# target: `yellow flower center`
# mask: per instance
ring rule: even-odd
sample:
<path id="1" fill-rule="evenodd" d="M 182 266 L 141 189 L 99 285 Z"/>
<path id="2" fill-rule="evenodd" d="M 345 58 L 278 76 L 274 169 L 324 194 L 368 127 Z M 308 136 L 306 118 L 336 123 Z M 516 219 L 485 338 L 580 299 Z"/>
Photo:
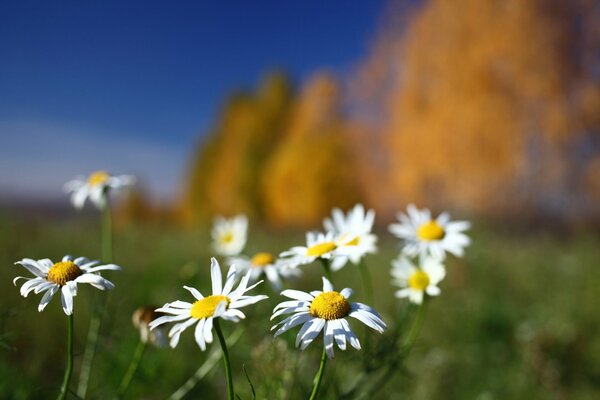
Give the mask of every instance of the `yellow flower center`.
<path id="1" fill-rule="evenodd" d="M 106 183 L 110 176 L 106 171 L 96 171 L 89 176 L 88 181 L 89 185 L 94 186 L 100 185 Z"/>
<path id="2" fill-rule="evenodd" d="M 81 270 L 74 262 L 70 261 L 56 262 L 49 270 L 47 276 L 47 280 L 55 283 L 62 286 L 66 284 L 68 281 L 72 281 L 84 273 Z"/>
<path id="3" fill-rule="evenodd" d="M 228 231 L 223 234 L 220 239 L 223 244 L 228 244 L 232 242 L 234 238 L 234 236 L 232 232 Z"/>
<path id="4" fill-rule="evenodd" d="M 273 263 L 275 258 L 274 257 L 271 253 L 265 252 L 260 252 L 256 254 L 251 258 L 250 262 L 253 267 L 263 267 L 265 266 Z"/>
<path id="5" fill-rule="evenodd" d="M 333 320 L 343 318 L 350 312 L 350 305 L 346 298 L 336 291 L 332 291 L 328 292 L 324 292 L 320 294 L 311 302 L 310 309 L 310 314 L 314 317 L 329 320 Z"/>
<path id="6" fill-rule="evenodd" d="M 307 256 L 310 256 L 319 257 L 334 250 L 337 246 L 332 242 L 322 242 L 324 243 L 317 244 L 307 248 Z"/>
<path id="7" fill-rule="evenodd" d="M 198 319 L 208 318 L 213 316 L 217 307 L 222 301 L 226 301 L 226 308 L 230 305 L 230 300 L 228 297 L 220 295 L 211 295 L 197 301 L 193 303 L 190 313 L 191 317 Z"/>
<path id="8" fill-rule="evenodd" d="M 358 236 L 356 237 L 345 244 L 345 246 L 357 246 L 359 243 L 359 238 Z"/>
<path id="9" fill-rule="evenodd" d="M 430 281 L 428 274 L 421 270 L 418 270 L 409 277 L 408 282 L 409 287 L 415 290 L 422 291 L 426 289 L 429 285 Z"/>
<path id="10" fill-rule="evenodd" d="M 443 239 L 445 235 L 445 231 L 443 227 L 439 225 L 436 221 L 432 220 L 422 225 L 417 229 L 417 235 L 421 240 L 430 241 Z"/>

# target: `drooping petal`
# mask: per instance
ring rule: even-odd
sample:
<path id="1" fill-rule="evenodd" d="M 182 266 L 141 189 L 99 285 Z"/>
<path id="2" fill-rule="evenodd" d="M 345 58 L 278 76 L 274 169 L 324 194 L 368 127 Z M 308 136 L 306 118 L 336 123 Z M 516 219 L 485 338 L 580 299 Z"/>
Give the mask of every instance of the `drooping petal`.
<path id="1" fill-rule="evenodd" d="M 56 293 L 59 289 L 59 286 L 56 285 L 48 289 L 42 298 L 39 304 L 38 309 L 39 312 L 43 311 L 52 298 Z"/>

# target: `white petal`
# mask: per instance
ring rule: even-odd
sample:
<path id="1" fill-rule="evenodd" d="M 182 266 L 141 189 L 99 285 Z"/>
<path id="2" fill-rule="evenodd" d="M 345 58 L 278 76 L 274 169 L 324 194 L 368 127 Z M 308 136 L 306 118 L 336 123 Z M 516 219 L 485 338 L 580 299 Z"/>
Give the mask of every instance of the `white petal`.
<path id="1" fill-rule="evenodd" d="M 207 318 L 204 325 L 203 330 L 203 336 L 206 343 L 212 343 L 213 339 L 212 331 L 213 325 L 213 318 Z"/>
<path id="2" fill-rule="evenodd" d="M 345 288 L 339 293 L 346 299 L 350 298 L 353 292 L 352 289 L 348 288 Z"/>
<path id="3" fill-rule="evenodd" d="M 323 328 L 325 324 L 325 320 L 316 318 L 311 321 L 306 322 L 311 324 L 307 329 L 301 338 L 300 348 L 303 350 L 315 339 Z"/>
<path id="4" fill-rule="evenodd" d="M 338 347 L 342 350 L 346 350 L 346 335 L 345 331 L 342 326 L 340 320 L 331 320 L 333 321 L 329 321 L 329 322 L 332 326 L 335 342 L 336 342 Z"/>
<path id="5" fill-rule="evenodd" d="M 120 271 L 122 268 L 120 266 L 113 264 L 109 264 L 105 265 L 101 265 L 96 267 L 91 268 L 87 268 L 79 267 L 84 270 L 88 273 L 94 273 L 100 271 L 107 270 L 111 270 Z M 91 265 L 95 263 L 97 262 L 91 262 L 87 265 Z"/>
<path id="6" fill-rule="evenodd" d="M 235 282 L 236 276 L 236 269 L 234 265 L 231 265 L 227 274 L 226 280 L 222 291 L 222 295 L 226 296 L 229 294 L 232 289 Z"/>
<path id="7" fill-rule="evenodd" d="M 288 330 L 309 320 L 313 318 L 311 314 L 307 312 L 295 314 L 285 319 L 277 324 L 270 329 L 274 330 L 277 326 L 281 324 L 281 327 L 275 332 L 274 337 L 278 336 Z"/>
<path id="8" fill-rule="evenodd" d="M 354 333 L 351 329 L 348 322 L 344 319 L 338 319 L 339 323 L 346 333 L 346 337 L 348 340 L 351 346 L 358 350 L 362 349 L 361 348 L 360 342 Z"/>
<path id="9" fill-rule="evenodd" d="M 150 329 L 154 329 L 157 327 L 166 323 L 176 322 L 177 321 L 181 321 L 190 317 L 189 313 L 185 313 L 185 314 L 162 316 L 152 321 L 148 324 L 150 328 Z"/>
<path id="10" fill-rule="evenodd" d="M 325 351 L 327 355 L 330 359 L 334 357 L 334 342 L 333 335 L 334 337 L 333 327 L 333 323 L 332 325 L 330 320 L 325 322 L 324 337 L 324 343 Z"/>
<path id="11" fill-rule="evenodd" d="M 56 285 L 48 289 L 42 298 L 40 304 L 39 302 L 38 310 L 39 312 L 43 311 L 49 302 L 59 289 L 59 286 Z"/>
<path id="12" fill-rule="evenodd" d="M 33 260 L 29 259 L 24 259 L 15 263 L 21 265 L 33 274 L 37 276 L 38 277 L 44 278 L 46 274 L 42 269 L 43 269 L 43 267 Z"/>
<path id="13" fill-rule="evenodd" d="M 201 319 L 196 326 L 194 335 L 197 343 L 201 350 L 204 351 L 206 350 L 206 341 L 205 343 L 203 332 L 206 319 Z"/>
<path id="14" fill-rule="evenodd" d="M 333 286 L 329 280 L 325 277 L 322 277 L 323 285 L 323 292 L 330 292 L 334 290 L 333 287 Z"/>
<path id="15" fill-rule="evenodd" d="M 281 315 L 284 314 L 309 311 L 308 310 L 310 309 L 308 307 L 303 305 L 304 306 L 295 306 L 284 308 L 279 309 L 279 310 L 274 312 L 271 317 L 270 320 L 272 320 Z"/>
<path id="16" fill-rule="evenodd" d="M 249 305 L 254 304 L 258 302 L 268 298 L 268 296 L 264 295 L 258 295 L 256 296 L 245 296 L 242 298 L 238 300 L 234 301 L 231 302 L 229 306 L 231 308 L 240 308 Z"/>
<path id="17" fill-rule="evenodd" d="M 192 287 L 187 286 L 183 286 L 183 288 L 189 291 L 193 296 L 196 300 L 200 300 L 204 298 L 204 296 L 196 289 Z"/>
<path id="18" fill-rule="evenodd" d="M 100 290 L 106 290 L 106 289 L 110 290 L 114 288 L 114 284 L 106 279 L 101 277 L 101 276 L 89 273 L 86 273 L 76 278 L 74 282 L 81 283 L 88 283 L 96 288 Z"/>
<path id="19" fill-rule="evenodd" d="M 314 297 L 309 294 L 305 292 L 300 291 L 298 290 L 288 289 L 281 292 L 281 295 L 297 300 L 310 301 L 314 300 Z"/>
<path id="20" fill-rule="evenodd" d="M 213 257 L 211 260 L 211 271 L 212 293 L 214 295 L 220 295 L 222 291 L 222 279 L 220 267 L 218 261 Z"/>
<path id="21" fill-rule="evenodd" d="M 290 307 L 309 306 L 311 302 L 295 300 L 289 300 L 291 301 L 286 301 L 282 302 L 275 306 L 274 310 L 273 308 L 273 312 L 274 312 L 279 309 L 284 308 Z"/>
<path id="22" fill-rule="evenodd" d="M 73 298 L 71 288 L 66 285 L 61 287 L 61 301 L 63 309 L 66 315 L 72 315 L 73 311 Z"/>

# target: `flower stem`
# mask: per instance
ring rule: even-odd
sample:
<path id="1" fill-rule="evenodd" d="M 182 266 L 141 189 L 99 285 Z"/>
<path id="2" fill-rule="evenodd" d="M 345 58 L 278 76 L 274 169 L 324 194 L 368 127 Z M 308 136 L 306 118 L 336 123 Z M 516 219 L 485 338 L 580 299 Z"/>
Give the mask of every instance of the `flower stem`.
<path id="1" fill-rule="evenodd" d="M 67 363 L 62 385 L 58 398 L 60 400 L 62 400 L 66 398 L 67 393 L 72 373 L 73 365 L 73 314 L 67 316 L 67 324 L 68 328 L 67 333 Z"/>
<path id="2" fill-rule="evenodd" d="M 330 265 L 330 261 L 331 260 L 320 257 L 319 259 L 321 262 L 323 266 L 326 278 L 332 283 L 334 283 L 333 282 Z"/>
<path id="3" fill-rule="evenodd" d="M 105 311 L 108 296 L 104 296 L 102 302 L 96 296 L 95 305 L 89 327 L 85 350 L 83 355 L 77 390 L 77 396 L 85 399 L 90 378 L 92 366 L 97 346 L 102 320 Z M 112 227 L 111 210 L 107 191 L 104 193 L 104 206 L 102 207 L 101 226 L 102 250 L 102 263 L 112 263 L 113 252 L 112 249 Z"/>
<path id="4" fill-rule="evenodd" d="M 169 400 L 181 400 L 193 389 L 195 385 L 209 373 L 218 361 L 220 355 L 217 349 L 214 349 L 209 355 L 206 360 L 190 378 L 178 389 L 169 397 Z M 232 346 L 237 342 L 244 332 L 244 328 L 240 326 L 227 338 L 226 342 L 228 346 Z"/>
<path id="5" fill-rule="evenodd" d="M 417 311 L 417 315 L 405 340 L 403 344 L 403 349 L 406 355 L 410 351 L 420 332 L 423 324 L 425 313 L 425 306 L 426 302 L 424 298 L 423 303 L 419 305 Z"/>
<path id="6" fill-rule="evenodd" d="M 227 345 L 220 327 L 219 318 L 214 318 L 213 322 L 215 330 L 217 334 L 222 350 L 226 376 L 227 388 L 227 396 L 228 400 L 234 400 L 234 392 L 232 376 L 231 368 L 227 346 Z"/>
<path id="7" fill-rule="evenodd" d="M 325 348 L 324 347 L 322 354 L 319 369 L 316 376 L 315 376 L 313 389 L 310 396 L 309 400 L 313 400 L 317 398 L 318 393 L 321 383 L 324 372 L 327 359 Z"/>
<path id="8" fill-rule="evenodd" d="M 118 388 L 116 398 L 119 399 L 123 397 L 127 390 L 136 373 L 139 366 L 140 362 L 147 347 L 147 343 L 141 340 L 140 339 L 137 346 L 131 361 L 127 370 Z"/>

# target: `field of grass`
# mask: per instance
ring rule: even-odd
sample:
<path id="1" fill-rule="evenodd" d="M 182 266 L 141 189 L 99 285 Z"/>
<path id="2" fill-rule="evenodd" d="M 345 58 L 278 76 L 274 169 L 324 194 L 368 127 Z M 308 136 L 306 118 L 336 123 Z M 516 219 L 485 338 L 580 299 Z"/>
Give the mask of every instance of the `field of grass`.
<path id="1" fill-rule="evenodd" d="M 441 284 L 442 295 L 428 304 L 421 336 L 396 373 L 381 386 L 371 399 L 600 399 L 600 237 L 592 233 L 562 234 L 539 231 L 529 233 L 502 231 L 478 222 L 470 232 L 473 242 L 464 259 L 449 259 L 447 279 Z M 99 228 L 92 218 L 85 221 L 19 218 L 5 212 L 0 219 L 0 293 L 0 399 L 52 398 L 57 394 L 64 370 L 66 319 L 57 296 L 41 314 L 36 311 L 40 296 L 21 297 L 11 279 L 29 273 L 13 263 L 25 257 L 58 259 L 66 254 L 100 257 Z M 109 296 L 109 312 L 102 329 L 103 336 L 92 374 L 89 398 L 110 398 L 115 392 L 140 337 L 130 322 L 133 309 L 144 304 L 160 304 L 177 299 L 189 300 L 189 293 L 181 287 L 186 284 L 208 292 L 210 247 L 208 232 L 151 225 L 117 230 L 115 234 L 115 261 L 124 271 L 106 274 L 117 286 Z M 245 310 L 248 318 L 239 324 L 222 323 L 227 337 L 240 325 L 245 331 L 231 350 L 236 390 L 243 399 L 251 399 L 251 391 L 241 368 L 244 363 L 260 399 L 307 399 L 319 361 L 323 341 L 317 339 L 304 353 L 292 347 L 297 329 L 276 339 L 270 334 L 270 311 L 282 298 L 265 284 L 259 289 L 271 298 Z M 177 349 L 148 349 L 127 398 L 166 399 L 205 361 L 210 351 L 218 347 L 216 340 L 205 353 L 199 350 L 190 331 L 185 331 Z M 398 252 L 396 241 L 381 231 L 379 254 L 367 258 L 375 288 L 375 306 L 390 327 L 407 311 L 406 302 L 394 298 L 389 274 L 390 262 Z M 359 379 L 364 365 L 376 365 L 380 359 L 362 360 L 362 352 L 336 350 L 335 360 L 327 365 L 321 398 L 337 399 Z M 75 387 L 89 321 L 89 310 L 97 290 L 82 284 L 75 300 L 75 372 L 71 387 Z M 303 233 L 268 232 L 251 225 L 247 251 L 280 251 L 303 241 Z M 198 399 L 225 398 L 225 381 L 221 361 L 186 397 Z M 334 275 L 336 288 L 353 287 L 353 301 L 366 301 L 358 269 L 350 265 Z M 305 275 L 293 286 L 305 290 L 320 289 L 321 266 L 304 266 Z M 381 343 L 380 335 L 353 324 L 364 348 Z M 410 316 L 401 329 L 408 329 Z"/>

